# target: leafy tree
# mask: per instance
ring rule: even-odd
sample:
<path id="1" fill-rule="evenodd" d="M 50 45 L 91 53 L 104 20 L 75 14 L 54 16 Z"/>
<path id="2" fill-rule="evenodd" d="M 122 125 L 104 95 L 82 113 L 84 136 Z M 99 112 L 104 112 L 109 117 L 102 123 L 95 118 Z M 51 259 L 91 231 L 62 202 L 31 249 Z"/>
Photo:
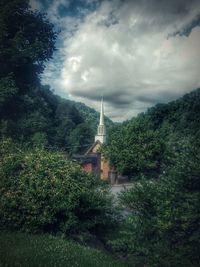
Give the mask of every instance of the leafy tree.
<path id="1" fill-rule="evenodd" d="M 175 101 L 165 104 L 159 104 L 134 118 L 119 125 L 117 125 L 109 132 L 108 143 L 104 148 L 104 152 L 111 163 L 117 167 L 119 172 L 137 177 L 139 175 L 143 174 L 149 177 L 158 177 L 168 163 L 168 158 L 167 151 L 173 148 L 173 144 L 180 140 L 185 141 L 196 134 L 200 127 L 200 89 L 197 89 L 192 92 Z"/>
<path id="2" fill-rule="evenodd" d="M 6 103 L 10 103 L 8 102 L 15 96 L 17 92 L 17 88 L 13 79 L 13 75 L 7 75 L 9 76 L 0 79 L 0 111 L 2 107 L 6 105 Z"/>
<path id="3" fill-rule="evenodd" d="M 36 132 L 33 136 L 31 140 L 34 146 L 39 147 L 45 147 L 48 143 L 47 135 L 45 133 L 41 132 Z"/>
<path id="4" fill-rule="evenodd" d="M 108 144 L 105 148 L 105 155 L 110 159 L 111 164 L 115 165 L 120 172 L 132 176 L 136 176 L 143 173 L 144 174 L 148 173 L 150 175 L 155 173 L 155 172 L 159 173 L 160 166 L 160 162 L 162 158 L 163 144 L 160 137 L 159 132 L 152 129 L 151 122 L 147 119 L 141 116 L 136 119 L 132 121 L 121 126 L 115 127 L 110 133 Z"/>
<path id="5" fill-rule="evenodd" d="M 83 153 L 90 147 L 92 143 L 91 141 L 94 138 L 92 129 L 88 127 L 89 126 L 85 123 L 81 123 L 83 124 L 80 124 L 71 132 L 70 137 L 70 143 L 75 145 L 72 147 L 71 152 L 74 153 L 78 153 L 76 152 Z"/>
<path id="6" fill-rule="evenodd" d="M 55 43 L 57 35 L 53 28 L 44 15 L 38 12 L 31 11 L 27 0 L 0 0 L 0 63 L 1 67 L 0 72 L 0 137 L 10 137 L 21 142 L 33 145 L 40 145 L 50 146 L 59 149 L 75 145 L 80 141 L 73 139 L 74 144 L 69 144 L 72 140 L 70 137 L 76 126 L 83 123 L 84 119 L 74 105 L 68 101 L 54 95 L 48 86 L 42 86 L 40 83 L 40 75 L 44 69 L 45 62 L 51 58 L 55 49 Z M 91 126 L 88 126 L 86 131 L 90 131 Z M 82 137 L 81 143 L 84 141 Z"/>
<path id="7" fill-rule="evenodd" d="M 0 125 L 3 126 L 3 134 L 15 137 L 21 133 L 21 128 L 19 124 L 23 123 L 32 111 L 36 109 L 37 103 L 37 98 L 35 97 L 35 93 L 39 95 L 40 88 L 39 75 L 43 70 L 45 61 L 49 60 L 52 56 L 55 46 L 56 33 L 54 32 L 53 27 L 41 13 L 34 12 L 29 9 L 28 1 L 24 0 L 1 0 L 0 5 L 0 63 L 1 67 L 0 72 L 0 86 L 1 90 L 0 97 L 0 108 L 1 120 Z M 26 129 L 22 136 L 26 135 Z"/>
<path id="8" fill-rule="evenodd" d="M 168 266 L 172 267 L 179 266 L 199 266 L 200 260 L 199 254 L 200 244 L 200 177 L 200 150 L 199 133 L 192 141 L 185 143 L 179 141 L 174 149 L 168 156 L 172 157 L 171 164 L 166 170 L 166 173 L 158 180 L 149 181 L 144 180 L 135 185 L 133 188 L 122 193 L 120 198 L 122 205 L 128 209 L 130 213 L 128 217 L 126 226 L 123 226 L 125 230 L 119 239 L 113 242 L 113 246 L 118 250 L 124 250 L 129 256 L 134 264 L 138 264 L 138 266 Z"/>
<path id="9" fill-rule="evenodd" d="M 155 129 L 160 129 L 163 133 L 164 138 L 168 136 L 168 134 L 175 132 L 183 136 L 194 135 L 199 130 L 200 116 L 200 89 L 196 89 L 190 93 L 185 95 L 177 100 L 171 102 L 167 104 L 159 104 L 151 108 L 146 112 L 145 116 L 148 116 L 150 120 L 153 124 Z M 166 126 L 162 129 L 164 124 Z"/>
<path id="10" fill-rule="evenodd" d="M 8 73 L 12 73 L 17 86 L 21 92 L 27 91 L 32 83 L 32 85 L 38 82 L 38 75 L 44 70 L 44 62 L 52 57 L 53 52 L 55 49 L 55 43 L 56 35 L 51 24 L 46 19 L 42 14 L 29 10 L 28 0 L 1 0 L 0 5 L 0 48 L 1 52 L 0 61 L 1 68 L 0 73 L 0 77 L 7 77 Z"/>
<path id="11" fill-rule="evenodd" d="M 0 226 L 32 231 L 46 231 L 66 234 L 83 232 L 88 231 L 97 231 L 102 230 L 106 227 L 112 226 L 115 221 L 114 211 L 112 205 L 112 198 L 109 194 L 107 187 L 94 177 L 81 170 L 79 166 L 71 161 L 63 154 L 56 152 L 50 152 L 40 148 L 28 150 L 8 140 L 5 140 L 0 143 Z"/>

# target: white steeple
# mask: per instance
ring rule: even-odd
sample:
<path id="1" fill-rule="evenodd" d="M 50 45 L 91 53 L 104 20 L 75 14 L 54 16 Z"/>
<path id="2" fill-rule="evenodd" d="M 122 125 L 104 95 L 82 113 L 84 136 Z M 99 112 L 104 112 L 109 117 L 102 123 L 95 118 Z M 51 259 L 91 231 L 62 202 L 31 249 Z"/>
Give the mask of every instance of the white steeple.
<path id="1" fill-rule="evenodd" d="M 102 96 L 101 102 L 101 106 L 100 117 L 100 121 L 99 125 L 104 125 L 104 109 L 103 102 L 103 98 Z"/>
<path id="2" fill-rule="evenodd" d="M 97 135 L 95 137 L 95 143 L 97 140 L 101 142 L 102 144 L 106 142 L 106 128 L 104 124 L 104 111 L 103 98 L 102 96 L 101 103 L 100 119 L 100 120 L 97 131 Z"/>

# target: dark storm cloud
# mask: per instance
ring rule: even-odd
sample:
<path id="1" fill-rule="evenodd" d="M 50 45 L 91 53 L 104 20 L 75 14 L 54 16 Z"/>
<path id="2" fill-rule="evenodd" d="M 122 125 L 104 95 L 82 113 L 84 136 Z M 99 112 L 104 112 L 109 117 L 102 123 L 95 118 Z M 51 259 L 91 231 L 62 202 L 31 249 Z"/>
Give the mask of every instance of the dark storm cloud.
<path id="1" fill-rule="evenodd" d="M 62 0 L 47 1 L 32 0 L 39 7 L 46 10 L 51 21 L 62 29 L 58 42 L 59 48 L 54 59 L 47 66 L 43 78 L 43 83 L 49 83 L 59 94 L 68 95 L 74 100 L 82 101 L 95 108 L 99 109 L 99 100 L 102 94 L 104 95 L 107 115 L 116 120 L 121 120 L 129 118 L 157 103 L 165 103 L 176 98 L 193 89 L 200 86 L 200 77 L 199 73 L 200 65 L 200 0 L 194 0 L 117 0 L 109 1 L 87 0 L 72 1 Z"/>
<path id="2" fill-rule="evenodd" d="M 168 26 L 169 24 L 174 23 L 174 26 L 179 28 L 180 27 L 179 31 L 183 33 L 185 32 L 184 29 L 190 29 L 190 31 L 197 25 L 199 25 L 197 21 L 198 19 L 198 15 L 200 15 L 199 0 L 141 0 L 143 1 L 138 0 L 128 1 L 122 1 L 121 4 L 122 8 L 128 4 L 130 14 L 134 10 L 144 18 L 142 20 L 138 26 L 141 31 L 147 31 L 151 29 L 156 29 L 155 30 L 164 28 Z M 180 22 L 185 20 L 186 17 L 192 15 L 194 8 L 197 12 L 197 17 L 193 21 L 194 23 L 189 22 L 189 24 L 181 26 Z"/>
<path id="3" fill-rule="evenodd" d="M 78 91 L 74 90 L 73 93 L 74 96 L 77 96 L 89 99 L 90 100 L 99 101 L 99 100 L 103 95 L 105 103 L 106 102 L 111 103 L 116 106 L 128 106 L 126 105 L 130 103 L 130 95 L 124 95 L 122 87 L 121 91 L 115 91 L 111 93 L 110 94 L 109 89 L 105 92 L 103 87 L 100 87 L 96 86 L 95 88 L 91 89 L 90 90 L 90 91 Z M 93 92 L 91 95 L 91 90 Z M 102 93 L 104 90 L 104 94 Z"/>
<path id="4" fill-rule="evenodd" d="M 196 16 L 196 19 L 195 17 L 193 21 L 192 21 L 180 30 L 170 35 L 173 36 L 178 35 L 182 35 L 189 36 L 193 28 L 198 27 L 196 26 L 200 26 L 200 14 Z"/>
<path id="5" fill-rule="evenodd" d="M 139 9 L 141 13 L 145 13 L 149 16 L 162 14 L 163 19 L 169 15 L 172 17 L 176 18 L 176 16 L 182 16 L 182 17 L 187 15 L 194 6 L 195 8 L 198 3 L 199 5 L 199 0 L 127 0 L 125 1 L 121 1 L 122 6 L 123 5 L 128 3 L 129 7 L 132 8 L 137 8 Z"/>

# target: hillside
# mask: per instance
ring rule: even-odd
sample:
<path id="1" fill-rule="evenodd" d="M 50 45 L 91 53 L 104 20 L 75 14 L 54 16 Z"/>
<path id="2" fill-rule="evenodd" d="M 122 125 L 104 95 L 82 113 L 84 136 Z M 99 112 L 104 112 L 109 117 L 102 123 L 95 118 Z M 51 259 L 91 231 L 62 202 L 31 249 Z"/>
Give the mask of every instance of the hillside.
<path id="1" fill-rule="evenodd" d="M 69 267 L 78 266 L 87 267 L 91 266 L 102 267 L 100 266 L 121 267 L 126 266 L 124 263 L 108 254 L 107 252 L 103 252 L 86 246 L 82 246 L 72 241 L 49 235 L 34 235 L 25 233 L 9 232 L 2 231 L 0 234 L 1 247 L 0 248 L 0 266 L 6 266 L 10 267 L 19 266 L 24 267 L 28 266 L 32 267 L 39 266 L 64 266 Z"/>
<path id="2" fill-rule="evenodd" d="M 84 120 L 92 130 L 93 132 L 93 137 L 96 133 L 98 124 L 99 124 L 99 120 L 100 114 L 99 112 L 92 108 L 91 108 L 83 103 L 79 102 L 72 101 L 68 101 L 73 104 L 80 113 Z M 107 129 L 110 129 L 113 125 L 114 127 L 114 123 L 112 120 L 105 116 L 105 122 Z"/>
<path id="3" fill-rule="evenodd" d="M 43 86 L 40 81 L 40 77 L 44 70 L 46 62 L 51 59 L 56 48 L 55 43 L 58 34 L 51 23 L 46 19 L 45 15 L 33 11 L 29 9 L 28 1 L 0 1 L 0 15 L 2 28 L 0 30 L 1 37 L 0 42 L 1 52 L 0 61 L 0 138 L 10 138 L 27 146 L 40 146 L 52 149 L 63 150 L 70 154 L 77 152 L 83 153 L 85 146 L 92 143 L 94 138 L 94 130 L 97 126 L 96 115 L 89 116 L 90 109 L 85 108 L 85 112 L 79 112 L 74 103 L 57 96 L 51 91 L 49 86 Z M 91 116 L 90 123 L 85 119 Z"/>
<path id="4" fill-rule="evenodd" d="M 85 104 L 73 102 L 53 94 L 49 87 L 40 85 L 36 88 L 32 88 L 26 92 L 21 94 L 16 93 L 13 97 L 7 98 L 6 94 L 0 96 L 0 110 L 1 114 L 0 121 L 0 136 L 2 137 L 6 136 L 18 141 L 34 146 L 44 146 L 53 149 L 61 149 L 66 151 L 71 154 L 76 152 L 83 153 L 93 141 L 99 121 L 99 113 L 93 109 L 86 106 Z M 110 119 L 106 118 L 106 123 L 108 127 L 113 124 Z M 9 83 L 9 80 L 5 81 L 0 81 L 0 85 L 5 86 Z"/>
<path id="5" fill-rule="evenodd" d="M 105 148 L 105 152 L 111 163 L 116 166 L 120 172 L 136 178 L 143 174 L 154 177 L 158 177 L 162 171 L 164 165 L 168 164 L 168 153 L 175 153 L 176 148 L 181 141 L 184 144 L 189 143 L 191 139 L 198 138 L 200 127 L 200 89 L 197 89 L 192 92 L 178 99 L 167 104 L 157 104 L 156 106 L 149 109 L 144 113 L 139 114 L 137 117 L 123 123 L 119 126 L 116 125 L 110 133 L 107 146 Z"/>
<path id="6" fill-rule="evenodd" d="M 195 135 L 200 128 L 200 88 L 199 88 L 189 93 L 178 99 L 167 104 L 159 104 L 154 107 L 150 108 L 145 114 L 145 116 L 149 117 L 152 122 L 153 122 L 154 126 L 160 128 L 164 128 L 167 124 L 169 127 L 171 132 L 175 132 L 184 135 Z"/>

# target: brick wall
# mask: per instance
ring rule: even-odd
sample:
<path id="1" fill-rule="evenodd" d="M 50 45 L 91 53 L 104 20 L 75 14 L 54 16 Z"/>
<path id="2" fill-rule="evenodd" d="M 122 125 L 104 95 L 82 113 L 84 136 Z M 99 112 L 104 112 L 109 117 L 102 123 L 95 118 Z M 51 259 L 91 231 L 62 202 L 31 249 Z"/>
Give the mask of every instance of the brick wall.
<path id="1" fill-rule="evenodd" d="M 91 173 L 93 169 L 92 164 L 93 163 L 86 163 L 82 165 L 82 169 L 85 171 L 90 173 L 90 171 Z"/>
<path id="2" fill-rule="evenodd" d="M 101 179 L 106 180 L 108 179 L 110 169 L 109 164 L 109 162 L 103 158 L 101 160 Z"/>

